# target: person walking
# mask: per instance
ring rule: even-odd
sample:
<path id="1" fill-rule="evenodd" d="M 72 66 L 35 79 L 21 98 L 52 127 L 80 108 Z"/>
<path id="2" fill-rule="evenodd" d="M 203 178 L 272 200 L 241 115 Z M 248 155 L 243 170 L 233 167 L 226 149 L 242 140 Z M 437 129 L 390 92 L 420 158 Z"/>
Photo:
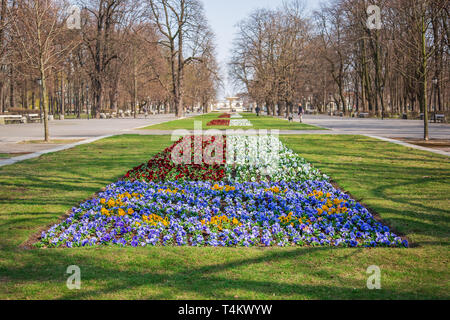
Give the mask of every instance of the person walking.
<path id="1" fill-rule="evenodd" d="M 303 122 L 304 109 L 302 105 L 299 105 L 299 112 L 298 112 L 300 120 L 300 123 L 304 123 Z"/>
<path id="2" fill-rule="evenodd" d="M 260 111 L 260 109 L 258 105 L 255 110 L 258 117 L 259 117 Z"/>
<path id="3" fill-rule="evenodd" d="M 145 107 L 144 105 L 143 110 L 145 117 L 146 120 L 148 116 L 148 110 L 146 106 Z"/>

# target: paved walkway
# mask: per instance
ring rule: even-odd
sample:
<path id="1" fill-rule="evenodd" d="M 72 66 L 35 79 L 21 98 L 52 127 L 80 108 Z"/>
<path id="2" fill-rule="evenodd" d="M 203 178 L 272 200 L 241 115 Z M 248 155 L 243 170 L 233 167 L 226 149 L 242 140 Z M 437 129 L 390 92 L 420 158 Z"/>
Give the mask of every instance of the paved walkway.
<path id="1" fill-rule="evenodd" d="M 50 121 L 49 126 L 50 136 L 52 140 L 73 140 L 90 139 L 110 135 L 115 135 L 123 133 L 131 129 L 148 126 L 174 120 L 176 118 L 172 115 L 155 115 L 148 118 L 128 119 L 112 119 L 78 120 Z M 22 153 L 39 152 L 60 147 L 64 144 L 21 144 L 20 142 L 32 140 L 43 140 L 43 125 L 40 123 L 27 124 L 7 125 L 0 126 L 0 153 Z"/>
<path id="2" fill-rule="evenodd" d="M 148 118 L 130 119 L 74 120 L 54 121 L 50 122 L 50 134 L 52 140 L 75 140 L 84 139 L 80 142 L 67 144 L 21 144 L 17 142 L 32 140 L 42 140 L 43 128 L 41 123 L 0 126 L 0 153 L 31 153 L 22 156 L 0 161 L 0 167 L 28 159 L 38 157 L 43 154 L 68 149 L 81 144 L 88 143 L 107 137 L 120 134 L 165 135 L 170 135 L 173 131 L 138 130 L 139 128 L 174 120 L 174 115 L 156 115 Z M 414 138 L 419 139 L 423 137 L 423 122 L 411 120 L 389 120 L 346 118 L 323 116 L 305 116 L 303 122 L 329 129 L 320 131 L 314 130 L 283 130 L 279 133 L 283 135 L 320 134 L 330 134 L 363 135 L 387 141 L 416 149 L 423 150 L 443 155 L 450 156 L 450 152 L 422 147 L 396 140 L 391 138 Z M 450 124 L 430 124 L 430 137 L 436 139 L 450 139 Z"/>
<path id="3" fill-rule="evenodd" d="M 69 149 L 82 144 L 90 143 L 108 137 L 131 132 L 135 129 L 171 121 L 176 119 L 174 115 L 155 115 L 147 118 L 106 119 L 50 121 L 49 125 L 50 136 L 52 140 L 83 140 L 78 142 L 65 144 L 23 144 L 19 142 L 34 140 L 43 140 L 43 125 L 40 123 L 28 124 L 6 125 L 0 126 L 0 153 L 15 154 L 25 154 L 18 157 L 14 157 L 9 159 L 0 160 L 0 167 L 3 166 L 38 157 L 44 154 Z"/>
<path id="4" fill-rule="evenodd" d="M 386 120 L 374 119 L 346 118 L 323 116 L 307 116 L 304 117 L 304 123 L 319 126 L 325 128 L 330 129 L 339 134 L 373 135 L 376 136 L 392 138 L 408 138 L 423 139 L 424 125 L 423 121 L 417 120 L 396 120 L 390 119 Z M 450 124 L 439 124 L 429 123 L 430 138 L 437 139 L 450 139 Z"/>

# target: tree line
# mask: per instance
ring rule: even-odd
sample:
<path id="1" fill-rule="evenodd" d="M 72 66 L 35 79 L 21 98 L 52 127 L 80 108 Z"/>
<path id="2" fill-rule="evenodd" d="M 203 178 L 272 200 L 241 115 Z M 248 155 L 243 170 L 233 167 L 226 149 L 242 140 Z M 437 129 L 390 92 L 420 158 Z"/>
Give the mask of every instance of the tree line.
<path id="1" fill-rule="evenodd" d="M 321 3 L 320 9 L 306 15 L 304 2 L 296 0 L 284 3 L 282 7 L 274 10 L 258 9 L 238 24 L 238 32 L 233 43 L 233 54 L 229 67 L 229 73 L 234 82 L 255 105 L 266 106 L 269 114 L 289 116 L 301 105 L 311 104 L 321 112 L 328 112 L 333 104 L 341 114 L 348 115 L 353 112 L 366 113 L 383 118 L 394 116 L 423 117 L 425 125 L 424 137 L 428 140 L 428 120 L 436 114 L 449 114 L 449 34 L 448 21 L 450 2 L 440 0 L 380 0 L 376 1 L 356 0 L 332 0 Z"/>
<path id="2" fill-rule="evenodd" d="M 101 113 L 111 113 L 129 109 L 135 116 L 139 108 L 175 113 L 180 118 L 188 108 L 203 108 L 206 112 L 209 105 L 215 98 L 219 80 L 217 63 L 215 59 L 215 38 L 204 15 L 202 3 L 197 0 L 86 0 L 67 1 L 53 0 L 1 0 L 0 15 L 0 112 L 42 112 L 48 140 L 48 115 L 72 115 L 79 118 L 84 112 L 97 119 Z"/>

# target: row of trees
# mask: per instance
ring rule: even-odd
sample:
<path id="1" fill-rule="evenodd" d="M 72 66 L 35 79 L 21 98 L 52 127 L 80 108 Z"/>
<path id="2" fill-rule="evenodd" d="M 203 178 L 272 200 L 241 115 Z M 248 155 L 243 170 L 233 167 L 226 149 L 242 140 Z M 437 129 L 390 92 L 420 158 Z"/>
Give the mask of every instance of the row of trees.
<path id="1" fill-rule="evenodd" d="M 449 35 L 448 20 L 450 5 L 448 1 L 432 0 L 381 0 L 373 2 L 362 0 L 332 0 L 322 4 L 320 9 L 309 16 L 305 15 L 304 4 L 300 1 L 290 1 L 277 10 L 257 10 L 239 24 L 239 31 L 234 43 L 234 53 L 230 66 L 230 73 L 237 86 L 241 87 L 255 103 L 267 106 L 269 114 L 287 115 L 299 104 L 305 105 L 308 101 L 322 112 L 326 112 L 331 104 L 337 106 L 337 110 L 345 114 L 354 111 L 381 116 L 409 114 L 415 116 L 423 114 L 425 125 L 425 139 L 428 139 L 428 119 L 430 110 L 437 113 L 449 113 Z"/>
<path id="2" fill-rule="evenodd" d="M 182 117 L 187 107 L 206 107 L 215 99 L 218 80 L 218 68 L 214 52 L 214 36 L 206 21 L 201 2 L 193 0 L 79 0 L 70 2 L 55 0 L 2 0 L 0 11 L 0 109 L 2 113 L 9 111 L 42 110 L 48 140 L 48 113 L 64 115 L 68 113 L 80 116 L 84 111 L 98 118 L 102 112 L 116 112 L 120 110 L 132 110 L 135 116 L 138 109 L 143 107 L 175 112 L 178 117 Z M 186 81 L 197 85 L 185 85 Z"/>

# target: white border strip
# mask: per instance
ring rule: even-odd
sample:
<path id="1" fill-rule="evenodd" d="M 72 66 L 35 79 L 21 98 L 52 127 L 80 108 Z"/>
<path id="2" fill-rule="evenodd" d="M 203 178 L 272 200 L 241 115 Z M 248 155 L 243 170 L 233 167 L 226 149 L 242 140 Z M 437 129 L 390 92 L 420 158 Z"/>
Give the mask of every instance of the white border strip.
<path id="1" fill-rule="evenodd" d="M 430 148 L 428 148 L 412 144 L 398 140 L 383 137 L 372 135 L 364 135 L 364 136 L 384 141 L 411 148 L 419 150 L 426 151 L 437 154 L 443 155 L 449 157 L 450 157 L 450 152 L 447 152 L 442 150 L 438 150 Z"/>
<path id="2" fill-rule="evenodd" d="M 128 129 L 124 129 L 120 131 L 120 133 L 113 134 L 96 137 L 87 139 L 76 143 L 70 144 L 47 150 L 41 151 L 34 153 L 12 158 L 0 161 L 0 167 L 14 164 L 23 161 L 32 159 L 37 158 L 45 154 L 58 152 L 70 149 L 80 145 L 89 144 L 96 141 L 107 138 L 117 136 L 124 134 L 121 132 L 133 132 L 131 131 L 151 126 L 153 124 L 149 124 L 144 126 L 136 128 Z M 189 117 L 184 117 L 179 119 L 175 118 L 175 119 L 165 121 L 154 125 L 162 124 L 167 123 L 172 121 L 184 119 L 197 116 L 198 115 L 193 115 Z"/>
<path id="3" fill-rule="evenodd" d="M 25 155 L 4 160 L 0 161 L 0 167 L 1 167 L 14 164 L 19 162 L 36 158 L 49 153 L 53 153 L 61 151 L 70 149 L 80 145 L 89 144 L 91 143 L 102 139 L 112 137 L 117 135 L 114 134 L 112 135 L 108 135 L 92 138 L 75 143 L 64 145 L 59 147 L 30 154 Z"/>

